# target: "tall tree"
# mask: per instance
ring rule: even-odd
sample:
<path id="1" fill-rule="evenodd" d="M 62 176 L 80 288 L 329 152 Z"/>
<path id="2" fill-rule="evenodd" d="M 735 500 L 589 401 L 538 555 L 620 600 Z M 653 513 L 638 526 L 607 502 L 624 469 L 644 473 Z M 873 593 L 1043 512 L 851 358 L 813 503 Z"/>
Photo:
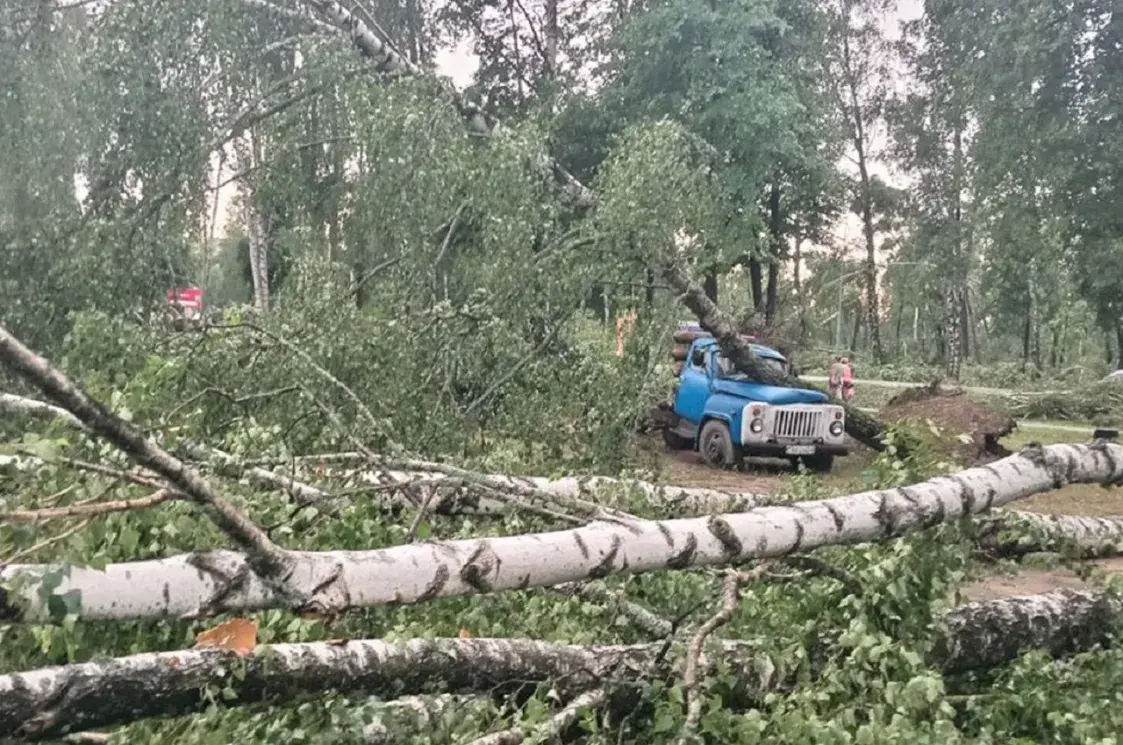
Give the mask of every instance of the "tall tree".
<path id="1" fill-rule="evenodd" d="M 874 360 L 880 362 L 883 356 L 880 332 L 880 308 L 878 292 L 877 235 L 874 185 L 871 167 L 877 155 L 876 142 L 882 130 L 885 103 L 889 94 L 893 53 L 880 26 L 893 7 L 891 0 L 837 0 L 827 5 L 831 18 L 831 34 L 824 61 L 839 116 L 844 123 L 857 172 L 853 185 L 854 204 L 861 222 L 865 253 L 865 322 Z"/>

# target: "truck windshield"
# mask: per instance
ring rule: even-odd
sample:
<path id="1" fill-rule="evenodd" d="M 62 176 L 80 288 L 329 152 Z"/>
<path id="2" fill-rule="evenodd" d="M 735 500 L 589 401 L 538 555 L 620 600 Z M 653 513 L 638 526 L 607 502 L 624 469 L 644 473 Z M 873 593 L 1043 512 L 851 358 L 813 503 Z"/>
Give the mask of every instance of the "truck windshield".
<path id="1" fill-rule="evenodd" d="M 720 354 L 716 354 L 717 367 L 720 378 L 747 381 L 751 379 L 748 376 L 736 369 L 732 363 Z M 778 373 L 786 373 L 786 369 L 783 363 L 779 360 L 773 358 L 757 357 L 758 362 Z"/>

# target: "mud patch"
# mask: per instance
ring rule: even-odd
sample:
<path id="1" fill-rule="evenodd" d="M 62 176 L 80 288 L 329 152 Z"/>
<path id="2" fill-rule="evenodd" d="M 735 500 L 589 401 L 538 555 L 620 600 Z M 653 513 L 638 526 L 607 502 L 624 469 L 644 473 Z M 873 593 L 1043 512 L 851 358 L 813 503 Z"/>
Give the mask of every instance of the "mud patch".
<path id="1" fill-rule="evenodd" d="M 691 450 L 668 450 L 660 438 L 653 436 L 641 439 L 641 448 L 658 470 L 660 483 L 690 487 L 709 488 L 732 492 L 746 492 L 772 494 L 780 491 L 784 477 L 791 474 L 791 466 L 786 462 L 775 462 L 750 460 L 742 470 L 725 470 L 706 465 L 699 454 Z"/>
<path id="2" fill-rule="evenodd" d="M 1086 590 L 1095 589 L 1096 585 L 1086 582 L 1073 571 L 1064 569 L 1050 569 L 1022 568 L 1013 576 L 997 575 L 981 579 L 971 583 L 962 589 L 963 596 L 968 602 L 982 601 L 1044 593 L 1062 589 Z M 1114 574 L 1123 573 L 1123 558 L 1116 557 L 1089 561 L 1105 571 Z"/>
<path id="3" fill-rule="evenodd" d="M 889 400 L 880 412 L 880 417 L 887 422 L 914 422 L 923 426 L 929 422 L 941 430 L 942 435 L 934 446 L 968 465 L 976 465 L 1009 455 L 1009 451 L 1000 444 L 999 440 L 1013 431 L 1017 422 L 1008 414 L 968 398 L 962 390 L 941 388 L 937 381 L 927 386 L 906 389 Z"/>

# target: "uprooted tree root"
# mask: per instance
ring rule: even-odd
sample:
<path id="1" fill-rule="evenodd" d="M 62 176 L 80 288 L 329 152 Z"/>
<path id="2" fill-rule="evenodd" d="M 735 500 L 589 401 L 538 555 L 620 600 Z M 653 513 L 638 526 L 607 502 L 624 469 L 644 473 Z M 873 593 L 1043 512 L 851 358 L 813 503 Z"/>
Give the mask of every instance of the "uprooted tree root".
<path id="1" fill-rule="evenodd" d="M 962 389 L 943 388 L 938 380 L 925 386 L 906 389 L 889 400 L 880 413 L 883 420 L 894 422 L 911 421 L 924 424 L 930 423 L 952 437 L 946 438 L 942 447 L 958 460 L 968 464 L 986 463 L 997 458 L 1008 456 L 1011 452 L 999 443 L 1001 438 L 1011 433 L 1016 427 L 1016 421 L 1008 414 L 968 398 Z"/>

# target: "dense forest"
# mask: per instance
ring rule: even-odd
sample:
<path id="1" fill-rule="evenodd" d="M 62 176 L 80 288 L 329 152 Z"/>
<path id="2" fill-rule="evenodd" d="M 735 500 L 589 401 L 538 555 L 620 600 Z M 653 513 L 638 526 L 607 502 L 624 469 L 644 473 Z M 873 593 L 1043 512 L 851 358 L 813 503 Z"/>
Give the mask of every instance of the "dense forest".
<path id="1" fill-rule="evenodd" d="M 1107 0 L 444 0 L 0 0 L 0 700 L 0 741 L 423 743 L 1115 743 L 1123 726 L 1115 555 L 1123 543 L 1123 507 L 1111 487 L 1123 481 L 1123 448 L 1090 427 L 1123 422 L 1123 386 L 1100 381 L 1123 364 L 1123 211 L 1123 12 Z M 813 384 L 759 370 L 742 332 L 785 352 L 809 380 L 841 354 L 853 360 L 861 395 L 845 409 L 854 451 L 833 473 L 710 470 L 653 437 L 652 410 L 674 390 L 671 332 L 684 320 L 701 321 L 740 370 L 784 387 Z M 994 576 L 1071 578 L 995 595 Z M 178 288 L 202 288 L 202 311 L 189 319 L 169 299 Z M 932 383 L 888 401 L 875 393 Z"/>

